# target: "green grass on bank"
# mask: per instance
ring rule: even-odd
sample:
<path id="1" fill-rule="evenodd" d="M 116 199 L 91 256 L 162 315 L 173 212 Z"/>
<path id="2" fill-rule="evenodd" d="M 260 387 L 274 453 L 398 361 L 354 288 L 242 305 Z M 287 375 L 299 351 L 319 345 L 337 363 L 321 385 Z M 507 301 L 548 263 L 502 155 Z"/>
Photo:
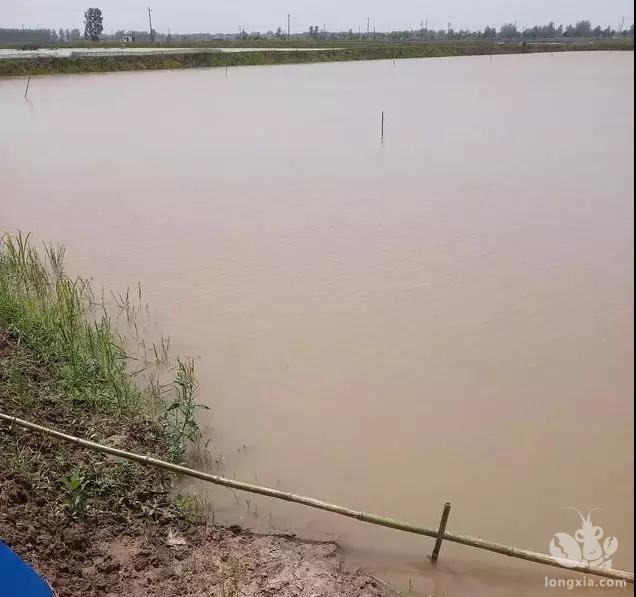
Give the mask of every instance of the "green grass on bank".
<path id="1" fill-rule="evenodd" d="M 195 414 L 197 386 L 192 360 L 178 360 L 170 372 L 172 381 L 161 383 L 156 363 L 167 364 L 167 347 L 163 341 L 160 347 L 144 348 L 151 356 L 129 353 L 123 337 L 117 329 L 103 298 L 97 300 L 88 282 L 81 278 L 72 278 L 63 269 L 64 248 L 47 245 L 38 251 L 27 236 L 7 234 L 0 239 L 0 335 L 6 335 L 17 348 L 2 368 L 0 389 L 23 405 L 34 402 L 34 377 L 47 377 L 47 392 L 62 406 L 70 405 L 96 413 L 110 421 L 154 421 L 160 427 L 168 457 L 176 461 L 183 460 L 190 445 L 202 436 Z M 126 324 L 133 323 L 132 308 L 127 299 L 122 299 L 115 308 L 124 311 Z"/>
<path id="2" fill-rule="evenodd" d="M 375 44 L 369 42 L 345 43 L 336 48 L 325 47 L 315 51 L 308 52 L 294 51 L 291 47 L 289 52 L 269 52 L 265 51 L 232 53 L 195 52 L 188 54 L 159 53 L 150 55 L 135 56 L 48 57 L 0 59 L 0 76 L 21 76 L 47 74 L 190 68 L 307 63 L 323 62 L 436 57 L 569 51 L 612 50 L 633 50 L 633 40 L 626 40 L 619 43 L 614 40 L 590 40 L 583 42 L 527 43 L 513 42 L 497 43 L 486 41 L 454 42 L 391 43 Z"/>

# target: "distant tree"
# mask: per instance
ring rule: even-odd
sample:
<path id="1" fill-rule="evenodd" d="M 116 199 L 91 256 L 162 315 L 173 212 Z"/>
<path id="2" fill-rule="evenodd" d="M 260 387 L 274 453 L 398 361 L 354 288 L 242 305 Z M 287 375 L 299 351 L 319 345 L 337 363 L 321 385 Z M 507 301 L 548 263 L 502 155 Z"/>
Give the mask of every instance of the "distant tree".
<path id="1" fill-rule="evenodd" d="M 84 38 L 89 39 L 94 42 L 98 41 L 103 31 L 103 16 L 101 10 L 98 8 L 89 8 L 85 13 L 85 25 Z"/>
<path id="2" fill-rule="evenodd" d="M 516 24 L 508 23 L 509 24 L 502 25 L 499 32 L 499 37 L 506 39 L 511 39 L 519 37 L 519 32 L 518 32 Z"/>
<path id="3" fill-rule="evenodd" d="M 614 38 L 634 38 L 634 28 L 633 24 L 618 31 L 610 27 L 602 28 L 592 24 L 585 19 L 574 24 L 557 26 L 552 22 L 518 30 L 516 25 L 512 23 L 505 24 L 497 31 L 489 25 L 482 31 L 463 30 L 455 31 L 450 28 L 437 30 L 425 28 L 413 30 L 396 30 L 384 32 L 373 32 L 374 39 L 388 41 L 405 41 L 417 39 L 435 40 L 462 39 L 489 39 L 520 40 L 574 38 L 578 37 L 603 39 Z M 16 29 L 0 28 L 0 43 L 38 46 L 38 44 L 75 43 L 83 37 L 79 29 Z M 109 35 L 103 33 L 102 14 L 101 9 L 91 8 L 85 12 L 85 30 L 84 37 L 95 41 L 99 39 L 120 40 L 123 30 Z M 312 39 L 350 40 L 365 37 L 362 33 L 349 30 L 326 32 L 314 24 L 308 27 L 308 34 Z M 190 43 L 211 39 L 210 34 L 204 33 L 159 36 L 166 41 Z M 280 26 L 275 32 L 269 31 L 264 34 L 266 38 L 286 39 L 284 31 Z M 144 43 L 150 41 L 150 33 L 146 30 L 132 33 L 137 40 Z M 248 33 L 241 29 L 238 36 L 243 39 L 262 39 L 263 35 L 257 32 Z M 212 39 L 237 39 L 237 33 L 229 34 L 219 34 Z"/>
<path id="4" fill-rule="evenodd" d="M 0 42 L 5 43 L 12 43 L 21 44 L 23 43 L 36 45 L 40 43 L 51 43 L 56 40 L 53 38 L 49 29 L 14 29 L 0 28 Z"/>
<path id="5" fill-rule="evenodd" d="M 575 30 L 575 37 L 590 37 L 592 34 L 592 26 L 590 21 L 586 20 L 582 20 L 576 23 Z"/>
<path id="6" fill-rule="evenodd" d="M 522 36 L 527 39 L 550 39 L 560 37 L 562 32 L 562 27 L 557 29 L 552 21 L 547 25 L 533 26 L 532 28 L 524 30 Z"/>
<path id="7" fill-rule="evenodd" d="M 620 33 L 621 36 L 625 38 L 632 37 L 633 39 L 634 35 L 634 25 L 633 23 L 629 29 L 623 29 Z"/>

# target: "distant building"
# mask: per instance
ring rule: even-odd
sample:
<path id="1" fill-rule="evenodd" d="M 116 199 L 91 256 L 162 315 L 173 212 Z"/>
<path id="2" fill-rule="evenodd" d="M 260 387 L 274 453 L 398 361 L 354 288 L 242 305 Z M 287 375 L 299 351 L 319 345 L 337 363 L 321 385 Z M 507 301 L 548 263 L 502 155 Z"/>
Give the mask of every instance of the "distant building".
<path id="1" fill-rule="evenodd" d="M 124 34 L 122 37 L 122 43 L 126 44 L 135 42 L 134 37 L 132 34 Z"/>

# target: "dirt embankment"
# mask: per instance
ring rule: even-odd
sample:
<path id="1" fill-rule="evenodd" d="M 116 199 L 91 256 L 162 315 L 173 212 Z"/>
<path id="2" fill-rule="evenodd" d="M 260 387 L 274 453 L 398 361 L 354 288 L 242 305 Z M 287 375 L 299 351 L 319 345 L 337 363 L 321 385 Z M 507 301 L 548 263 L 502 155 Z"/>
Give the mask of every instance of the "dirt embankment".
<path id="1" fill-rule="evenodd" d="M 325 62 L 393 59 L 513 54 L 545 52 L 615 50 L 634 50 L 634 39 L 618 40 L 593 40 L 534 42 L 475 40 L 439 42 L 380 43 L 368 42 L 353 45 L 343 41 L 342 47 L 323 47 L 311 52 L 290 50 L 286 51 L 248 51 L 235 53 L 227 52 L 209 52 L 202 48 L 188 53 L 151 53 L 140 55 L 98 56 L 75 56 L 63 57 L 45 56 L 34 58 L 12 58 L 0 59 L 0 76 L 24 76 L 44 74 L 85 73 L 120 71 L 271 65 Z"/>
<path id="2" fill-rule="evenodd" d="M 0 538 L 37 569 L 59 596 L 236 596 L 379 597 L 389 594 L 375 579 L 362 573 L 346 571 L 342 568 L 338 545 L 331 543 L 312 543 L 285 536 L 259 536 L 235 527 L 227 529 L 213 526 L 190 512 L 173 493 L 172 480 L 165 472 L 93 452 L 0 422 Z M 161 433 L 151 422 L 123 424 L 83 405 L 61 400 L 50 380 L 50 372 L 25 356 L 13 338 L 0 329 L 0 411 L 140 453 L 164 453 Z"/>

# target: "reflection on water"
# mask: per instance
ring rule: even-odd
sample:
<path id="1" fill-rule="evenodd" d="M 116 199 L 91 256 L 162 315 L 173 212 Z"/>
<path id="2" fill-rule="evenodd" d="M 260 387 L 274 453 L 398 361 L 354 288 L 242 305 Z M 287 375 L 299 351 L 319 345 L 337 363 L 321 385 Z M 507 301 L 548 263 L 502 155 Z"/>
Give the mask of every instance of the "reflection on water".
<path id="1" fill-rule="evenodd" d="M 601 508 L 594 520 L 621 541 L 613 566 L 632 568 L 632 429 L 633 53 L 582 53 L 520 56 L 372 62 L 233 69 L 227 79 L 222 69 L 33 78 L 26 105 L 21 80 L 0 80 L 1 225 L 69 244 L 70 266 L 117 290 L 141 280 L 162 331 L 172 334 L 174 351 L 195 356 L 213 442 L 212 470 L 355 508 L 435 527 L 444 501 L 453 502 L 449 530 L 546 552 L 554 532 L 574 532 L 579 515 L 562 507 Z M 434 570 L 427 558 L 434 542 L 292 505 L 215 489 L 211 494 L 216 519 L 341 540 L 351 566 L 366 566 L 392 582 L 427 595 L 543 595 L 545 576 L 565 573 L 447 543 Z M 380 143 L 381 110 L 386 114 L 384 142 Z"/>

